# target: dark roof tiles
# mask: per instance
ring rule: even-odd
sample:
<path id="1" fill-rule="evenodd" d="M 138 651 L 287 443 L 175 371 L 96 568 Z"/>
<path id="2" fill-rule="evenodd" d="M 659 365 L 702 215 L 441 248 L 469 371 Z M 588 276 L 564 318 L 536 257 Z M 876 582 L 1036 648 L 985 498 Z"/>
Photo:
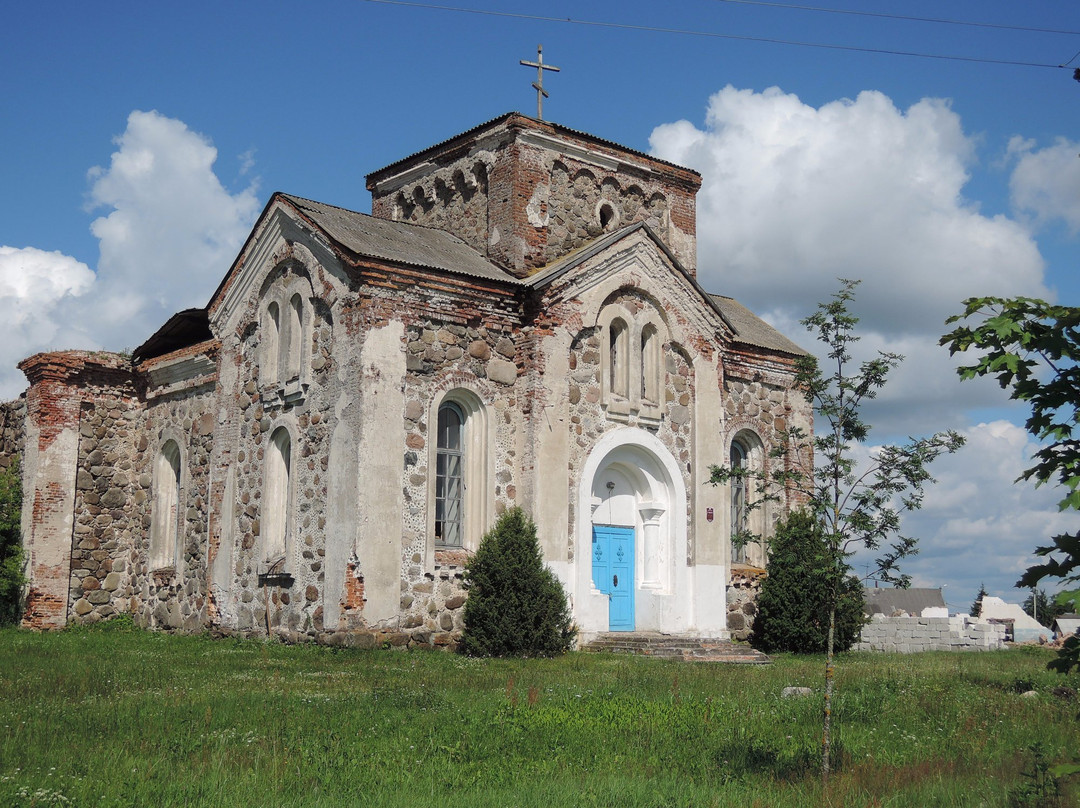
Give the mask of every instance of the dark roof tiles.
<path id="1" fill-rule="evenodd" d="M 518 284 L 518 279 L 497 267 L 459 238 L 444 231 L 412 224 L 387 220 L 286 194 L 278 195 L 308 218 L 329 237 L 354 255 L 395 263 L 430 268 L 486 279 Z"/>

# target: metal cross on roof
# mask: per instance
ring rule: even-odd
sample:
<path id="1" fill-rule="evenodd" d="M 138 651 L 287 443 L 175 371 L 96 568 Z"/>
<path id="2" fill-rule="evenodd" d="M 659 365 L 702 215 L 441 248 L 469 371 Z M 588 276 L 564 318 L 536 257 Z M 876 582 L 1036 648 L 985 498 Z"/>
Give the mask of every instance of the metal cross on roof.
<path id="1" fill-rule="evenodd" d="M 549 93 L 543 89 L 543 71 L 547 70 L 559 72 L 561 68 L 544 64 L 542 58 L 542 45 L 538 45 L 538 57 L 536 62 L 521 60 L 520 64 L 526 66 L 537 68 L 538 80 L 531 85 L 537 92 L 537 118 L 542 121 L 542 102 L 544 97 L 549 97 Z"/>

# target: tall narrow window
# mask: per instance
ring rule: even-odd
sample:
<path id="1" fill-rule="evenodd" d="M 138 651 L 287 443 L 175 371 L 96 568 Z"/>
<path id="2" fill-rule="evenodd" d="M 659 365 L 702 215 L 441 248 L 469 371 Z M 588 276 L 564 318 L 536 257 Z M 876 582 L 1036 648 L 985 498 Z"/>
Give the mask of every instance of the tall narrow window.
<path id="1" fill-rule="evenodd" d="M 731 480 L 731 523 L 732 563 L 746 563 L 747 559 L 746 549 L 748 524 L 747 515 L 747 478 L 743 476 L 733 476 Z M 745 448 L 739 442 L 732 442 L 730 453 L 730 466 L 733 471 L 741 470 L 745 471 L 747 467 L 747 457 Z"/>
<path id="2" fill-rule="evenodd" d="M 151 520 L 150 559 L 151 569 L 158 569 L 175 565 L 178 557 L 178 529 L 181 475 L 180 470 L 180 452 L 176 441 L 168 440 L 163 446 L 155 462 L 153 478 L 153 499 Z"/>
<path id="3" fill-rule="evenodd" d="M 625 323 L 620 319 L 615 319 L 610 323 L 609 340 L 609 374 L 611 392 L 624 398 L 629 398 L 629 379 L 628 366 L 629 362 L 628 337 L 628 329 Z"/>
<path id="4" fill-rule="evenodd" d="M 436 467 L 436 488 L 435 533 L 436 543 L 446 546 L 460 547 L 463 543 L 462 529 L 465 479 L 464 435 L 465 418 L 461 409 L 455 402 L 446 402 L 440 406 L 438 413 Z"/>
<path id="5" fill-rule="evenodd" d="M 271 302 L 267 307 L 265 315 L 262 333 L 260 337 L 261 349 L 261 381 L 264 386 L 271 386 L 277 383 L 279 376 L 279 366 L 280 362 L 279 347 L 281 325 L 279 307 L 276 302 Z"/>
<path id="6" fill-rule="evenodd" d="M 280 427 L 272 433 L 266 453 L 264 488 L 262 498 L 262 516 L 261 529 L 265 559 L 272 562 L 285 554 L 287 543 L 288 509 L 290 486 L 291 462 L 291 438 L 286 428 Z"/>
<path id="7" fill-rule="evenodd" d="M 302 299 L 299 294 L 294 294 L 289 302 L 288 311 L 288 326 L 286 332 L 286 343 L 283 347 L 283 363 L 282 380 L 287 383 L 299 378 L 301 365 L 303 309 Z"/>
<path id="8" fill-rule="evenodd" d="M 642 401 L 655 405 L 660 404 L 660 343 L 657 330 L 653 325 L 648 325 L 642 330 L 641 343 L 642 367 L 641 388 L 640 392 Z"/>

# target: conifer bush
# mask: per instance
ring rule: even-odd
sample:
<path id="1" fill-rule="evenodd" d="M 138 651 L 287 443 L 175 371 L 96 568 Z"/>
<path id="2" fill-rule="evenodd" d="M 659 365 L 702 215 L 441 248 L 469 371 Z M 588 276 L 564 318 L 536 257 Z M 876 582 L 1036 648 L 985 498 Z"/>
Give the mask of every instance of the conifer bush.
<path id="1" fill-rule="evenodd" d="M 522 509 L 515 507 L 505 513 L 485 536 L 465 571 L 464 580 L 468 593 L 464 614 L 464 632 L 460 647 L 461 652 L 474 656 L 553 656 L 568 651 L 576 634 L 571 618 L 565 592 L 560 582 L 544 564 L 535 526 L 531 519 Z"/>
<path id="2" fill-rule="evenodd" d="M 757 602 L 758 612 L 755 618 L 751 643 L 764 652 L 825 653 L 827 647 L 831 589 L 835 585 L 837 594 L 835 651 L 848 651 L 858 639 L 865 621 L 863 587 L 845 564 L 839 571 L 824 549 L 820 526 L 810 514 L 799 510 L 777 525 L 775 534 L 770 541 L 770 558 Z"/>

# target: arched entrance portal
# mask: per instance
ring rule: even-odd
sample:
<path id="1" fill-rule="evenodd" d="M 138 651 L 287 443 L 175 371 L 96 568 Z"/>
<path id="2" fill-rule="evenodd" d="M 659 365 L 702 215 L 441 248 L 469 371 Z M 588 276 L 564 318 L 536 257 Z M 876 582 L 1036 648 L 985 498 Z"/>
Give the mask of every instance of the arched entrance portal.
<path id="1" fill-rule="evenodd" d="M 686 548 L 686 492 L 673 457 L 653 434 L 630 427 L 609 432 L 597 443 L 583 469 L 578 527 L 579 547 L 589 549 L 578 557 L 575 618 L 583 632 L 630 631 L 676 631 L 687 626 L 689 593 L 678 584 L 686 579 L 677 573 L 678 548 Z"/>

